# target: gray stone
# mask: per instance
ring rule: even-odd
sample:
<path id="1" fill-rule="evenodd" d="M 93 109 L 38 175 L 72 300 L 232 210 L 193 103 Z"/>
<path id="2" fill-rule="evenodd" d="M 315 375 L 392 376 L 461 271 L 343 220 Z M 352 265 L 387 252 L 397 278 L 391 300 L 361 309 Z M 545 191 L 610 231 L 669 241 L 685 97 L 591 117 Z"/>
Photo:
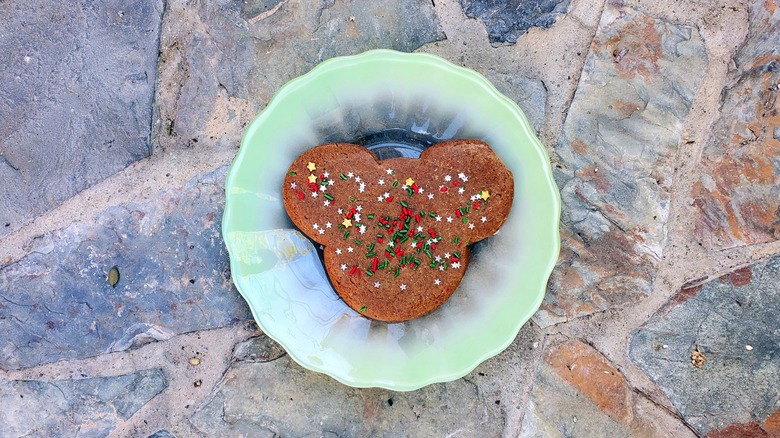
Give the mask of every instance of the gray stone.
<path id="1" fill-rule="evenodd" d="M 176 438 L 176 436 L 168 431 L 163 429 L 158 431 L 153 434 L 148 436 L 147 438 Z"/>
<path id="2" fill-rule="evenodd" d="M 161 370 L 153 369 L 119 376 L 91 378 L 75 380 L 32 380 L 0 381 L 0 406 L 4 406 L 0 413 L 0 436 L 66 436 L 101 437 L 109 435 L 120 421 L 130 418 L 144 405 L 167 387 L 167 381 Z"/>
<path id="3" fill-rule="evenodd" d="M 190 331 L 221 327 L 252 318 L 249 309 L 230 281 L 228 256 L 221 237 L 221 218 L 224 201 L 225 166 L 214 171 L 197 176 L 180 189 L 165 189 L 143 204 L 130 203 L 111 207 L 97 215 L 95 221 L 80 222 L 42 237 L 27 256 L 10 265 L 0 268 L 0 368 L 15 369 L 66 359 L 84 358 L 111 351 L 120 351 Z M 120 281 L 113 287 L 107 282 L 107 272 L 116 265 L 120 272 Z"/>
<path id="4" fill-rule="evenodd" d="M 268 362 L 277 359 L 287 354 L 283 347 L 264 334 L 261 335 L 253 337 L 236 345 L 233 354 L 233 360 L 238 361 L 263 362 Z"/>
<path id="5" fill-rule="evenodd" d="M 161 85 L 158 90 L 156 105 L 159 122 L 155 136 L 163 147 L 190 146 L 197 142 L 234 148 L 247 124 L 285 82 L 308 71 L 320 62 L 336 56 L 356 54 L 371 49 L 384 48 L 410 52 L 427 43 L 444 39 L 444 34 L 430 1 L 402 0 L 391 4 L 353 0 L 250 1 L 203 2 L 193 7 L 183 0 L 171 0 L 168 5 L 161 46 Z"/>
<path id="6" fill-rule="evenodd" d="M 461 436 L 484 437 L 499 436 L 504 426 L 503 419 L 498 413 L 492 400 L 484 400 L 476 385 L 465 379 L 428 386 L 418 391 L 399 393 L 381 389 L 357 389 L 346 386 L 324 375 L 305 370 L 286 356 L 274 361 L 265 363 L 237 362 L 233 364 L 206 403 L 195 412 L 190 420 L 193 426 L 203 433 L 219 436 L 304 436 L 319 437 L 327 433 L 331 436 L 445 436 L 456 433 Z"/>
<path id="7" fill-rule="evenodd" d="M 161 19 L 163 8 L 163 1 L 59 2 L 35 0 L 3 2 L 0 26 L 0 55 L 3 61 L 0 71 L 0 179 L 0 236 L 20 227 L 23 223 L 52 208 L 71 196 L 150 154 L 151 117 Z"/>
<path id="8" fill-rule="evenodd" d="M 514 101 L 521 108 L 534 130 L 538 133 L 544 121 L 546 106 L 547 91 L 542 81 L 528 78 L 515 74 L 506 74 L 493 71 L 486 72 L 486 78 L 490 80 L 499 91 Z"/>
<path id="9" fill-rule="evenodd" d="M 684 118 L 688 113 L 707 61 L 703 40 L 695 28 L 673 24 L 651 17 L 616 2 L 607 2 L 557 147 L 558 163 L 555 176 L 562 193 L 562 241 L 561 256 L 551 278 L 547 295 L 535 320 L 544 326 L 623 305 L 650 293 L 658 268 L 666 235 L 673 171 Z"/>
<path id="10" fill-rule="evenodd" d="M 653 317 L 634 333 L 630 345 L 630 357 L 666 394 L 684 418 L 702 434 L 736 425 L 755 423 L 768 431 L 776 427 L 775 433 L 780 432 L 780 396 L 777 390 L 780 379 L 780 327 L 777 322 L 780 311 L 780 256 L 775 256 L 767 261 L 736 271 L 698 287 L 682 290 Z M 693 351 L 699 351 L 705 358 L 701 368 L 694 367 L 691 356 Z"/>
<path id="11" fill-rule="evenodd" d="M 749 9 L 750 25 L 747 40 L 734 57 L 739 68 L 736 80 L 722 91 L 721 116 L 713 126 L 713 135 L 703 150 L 701 164 L 703 171 L 701 178 L 694 186 L 692 196 L 698 213 L 695 224 L 695 233 L 701 243 L 710 248 L 720 250 L 739 246 L 770 242 L 780 239 L 780 136 L 780 10 L 774 2 L 752 1 Z"/>
<path id="12" fill-rule="evenodd" d="M 493 0 L 489 1 L 479 0 L 460 0 L 461 7 L 466 15 L 471 18 L 479 18 L 484 24 L 488 32 L 489 38 L 492 43 L 516 43 L 518 38 L 528 30 L 533 27 L 549 28 L 554 24 L 558 17 L 566 12 L 570 0 Z"/>

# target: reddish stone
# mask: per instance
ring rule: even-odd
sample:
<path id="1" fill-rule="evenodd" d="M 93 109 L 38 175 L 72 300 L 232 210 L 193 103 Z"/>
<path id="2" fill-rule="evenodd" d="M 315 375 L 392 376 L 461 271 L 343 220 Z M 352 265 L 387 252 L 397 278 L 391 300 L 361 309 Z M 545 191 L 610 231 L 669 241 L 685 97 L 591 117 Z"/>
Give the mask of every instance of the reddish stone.
<path id="1" fill-rule="evenodd" d="M 764 421 L 763 428 L 768 434 L 771 438 L 780 438 L 780 409 L 771 415 Z"/>
<path id="2" fill-rule="evenodd" d="M 621 373 L 600 353 L 588 345 L 578 340 L 574 340 L 548 348 L 544 354 L 544 359 L 555 371 L 561 377 L 589 399 L 605 413 L 614 420 L 626 424 L 630 423 L 633 416 L 631 408 L 632 404 L 632 399 L 630 391 Z"/>
<path id="3" fill-rule="evenodd" d="M 738 424 L 733 424 L 721 429 L 713 431 L 707 434 L 707 438 L 768 438 L 771 436 L 756 423 L 740 423 Z"/>

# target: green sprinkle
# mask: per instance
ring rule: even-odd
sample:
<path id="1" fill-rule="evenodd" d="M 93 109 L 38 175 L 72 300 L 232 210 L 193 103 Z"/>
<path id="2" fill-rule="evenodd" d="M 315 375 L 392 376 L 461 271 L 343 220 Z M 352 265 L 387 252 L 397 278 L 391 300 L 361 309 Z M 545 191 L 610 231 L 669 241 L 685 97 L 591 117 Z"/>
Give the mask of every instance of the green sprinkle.
<path id="1" fill-rule="evenodd" d="M 368 215 L 367 216 L 368 219 L 373 219 L 375 217 L 374 214 L 370 214 Z"/>
<path id="2" fill-rule="evenodd" d="M 395 180 L 392 185 L 394 188 L 398 186 L 398 182 L 399 181 Z"/>
<path id="3" fill-rule="evenodd" d="M 430 250 L 426 249 L 425 252 L 425 253 L 429 258 L 433 259 L 433 258 L 432 254 Z"/>
<path id="4" fill-rule="evenodd" d="M 412 196 L 414 193 L 413 189 L 408 187 L 406 190 L 409 196 Z"/>
<path id="5" fill-rule="evenodd" d="M 459 237 L 457 236 L 455 236 L 454 241 L 453 240 L 454 244 L 458 244 L 459 242 Z"/>
<path id="6" fill-rule="evenodd" d="M 375 274 L 370 270 L 372 269 L 366 269 L 365 271 L 367 275 L 372 276 Z"/>
<path id="7" fill-rule="evenodd" d="M 472 244 L 469 242 L 467 242 L 466 245 L 468 247 Z"/>
<path id="8" fill-rule="evenodd" d="M 464 210 L 466 214 L 467 213 L 468 213 L 470 209 L 469 205 L 468 207 L 467 205 Z"/>
<path id="9" fill-rule="evenodd" d="M 424 238 L 425 236 L 425 234 L 421 233 L 416 233 L 413 237 L 416 239 Z"/>
<path id="10" fill-rule="evenodd" d="M 426 214 L 424 210 L 422 210 L 418 213 L 422 216 L 426 216 L 424 215 Z"/>
<path id="11" fill-rule="evenodd" d="M 382 264 L 378 266 L 378 268 L 383 269 L 384 269 L 389 265 L 389 261 L 387 260 L 385 260 Z"/>
<path id="12" fill-rule="evenodd" d="M 360 308 L 360 312 L 365 312 L 367 310 L 367 306 L 363 306 Z"/>
<path id="13" fill-rule="evenodd" d="M 407 235 L 405 236 L 398 242 L 402 243 L 406 242 L 408 240 L 409 236 Z"/>
<path id="14" fill-rule="evenodd" d="M 362 241 L 361 240 L 357 240 L 356 238 L 355 242 L 357 245 L 361 245 L 362 243 Z"/>
<path id="15" fill-rule="evenodd" d="M 463 223 L 467 223 L 468 222 L 468 218 L 464 217 L 463 216 L 462 221 Z"/>
<path id="16" fill-rule="evenodd" d="M 327 199 L 332 201 L 334 199 L 332 195 L 326 193 L 325 195 L 324 193 L 324 197 Z"/>
<path id="17" fill-rule="evenodd" d="M 460 257 L 461 257 L 459 252 L 454 252 L 453 254 L 456 258 L 460 259 Z"/>
<path id="18" fill-rule="evenodd" d="M 345 174 L 341 173 L 339 175 L 342 180 L 347 180 L 348 178 Z"/>
<path id="19" fill-rule="evenodd" d="M 430 217 L 435 217 L 438 215 L 435 212 L 431 211 L 428 213 Z"/>
<path id="20" fill-rule="evenodd" d="M 352 203 L 353 201 L 354 203 L 355 199 L 354 197 L 350 197 L 349 199 Z"/>
<path id="21" fill-rule="evenodd" d="M 408 233 L 408 229 L 406 228 L 400 230 L 399 229 L 398 234 L 404 234 Z"/>
<path id="22" fill-rule="evenodd" d="M 376 243 L 372 243 L 368 246 L 368 250 L 370 251 L 373 251 L 375 244 Z"/>
<path id="23" fill-rule="evenodd" d="M 374 251 L 372 251 L 368 253 L 367 252 L 366 257 L 372 257 L 376 256 L 376 252 Z"/>
<path id="24" fill-rule="evenodd" d="M 322 179 L 320 183 L 323 187 L 324 186 L 330 185 L 329 184 L 328 180 L 323 179 L 323 181 Z"/>
<path id="25" fill-rule="evenodd" d="M 401 201 L 400 205 L 401 204 L 404 207 L 408 207 L 408 205 L 405 201 Z"/>
<path id="26" fill-rule="evenodd" d="M 343 236 L 344 239 L 348 238 L 348 237 L 350 233 L 350 231 L 346 231 Z"/>
<path id="27" fill-rule="evenodd" d="M 294 176 L 298 173 L 294 171 L 290 171 L 288 174 L 291 176 Z"/>
<path id="28" fill-rule="evenodd" d="M 463 208 L 459 208 L 458 210 L 462 216 L 464 213 Z"/>
<path id="29" fill-rule="evenodd" d="M 379 233 L 375 236 L 378 238 L 383 238 L 383 234 L 381 233 Z"/>
<path id="30" fill-rule="evenodd" d="M 394 273 L 394 277 L 398 277 L 400 273 L 400 267 L 401 266 L 397 267 Z"/>
<path id="31" fill-rule="evenodd" d="M 432 261 L 429 265 L 429 267 L 435 268 L 437 265 L 435 261 L 433 263 Z"/>

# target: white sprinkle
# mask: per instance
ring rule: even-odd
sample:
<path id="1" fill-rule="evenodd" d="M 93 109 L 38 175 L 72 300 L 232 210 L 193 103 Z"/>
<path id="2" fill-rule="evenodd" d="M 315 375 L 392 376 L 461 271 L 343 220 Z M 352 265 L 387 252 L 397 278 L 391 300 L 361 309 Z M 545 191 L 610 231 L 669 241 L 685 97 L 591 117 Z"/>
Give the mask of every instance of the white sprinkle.
<path id="1" fill-rule="evenodd" d="M 334 185 L 334 181 L 333 180 L 329 180 L 328 182 L 329 184 L 327 185 L 331 186 Z"/>
<path id="2" fill-rule="evenodd" d="M 360 193 L 363 193 L 365 190 L 365 185 L 363 184 L 361 184 L 358 190 L 359 190 Z"/>
<path id="3" fill-rule="evenodd" d="M 318 193 L 316 192 L 312 192 L 312 195 L 311 196 L 315 198 L 319 197 L 318 196 Z"/>
<path id="4" fill-rule="evenodd" d="M 362 211 L 363 208 L 362 205 L 358 205 L 355 208 L 358 212 Z"/>
<path id="5" fill-rule="evenodd" d="M 466 190 L 462 187 L 461 186 L 458 190 L 459 195 L 460 194 L 463 194 L 465 191 Z"/>
<path id="6" fill-rule="evenodd" d="M 379 185 L 381 186 L 385 184 L 385 181 L 383 179 L 379 179 L 378 184 Z"/>
<path id="7" fill-rule="evenodd" d="M 320 187 L 320 191 L 325 192 L 327 190 L 327 186 L 325 185 L 321 185 Z"/>
<path id="8" fill-rule="evenodd" d="M 436 285 L 440 285 L 441 282 L 438 278 L 434 280 L 434 284 Z"/>
<path id="9" fill-rule="evenodd" d="M 381 285 L 381 283 L 379 282 L 375 282 L 374 285 L 375 288 L 379 288 Z"/>
<path id="10" fill-rule="evenodd" d="M 329 222 L 328 222 L 325 224 L 326 228 L 331 228 L 332 226 L 333 225 Z"/>
<path id="11" fill-rule="evenodd" d="M 482 216 L 480 220 L 482 221 L 480 222 L 484 222 L 483 223 L 487 221 L 487 218 L 484 216 Z"/>
<path id="12" fill-rule="evenodd" d="M 401 290 L 406 290 L 407 286 L 405 284 L 401 284 L 400 287 Z"/>
<path id="13" fill-rule="evenodd" d="M 468 228 L 470 229 L 474 229 L 475 227 L 473 223 L 469 223 Z"/>
<path id="14" fill-rule="evenodd" d="M 437 255 L 435 258 L 436 263 L 437 262 L 440 262 L 441 260 L 441 256 Z"/>
<path id="15" fill-rule="evenodd" d="M 412 240 L 410 244 L 411 247 L 414 248 L 416 247 L 417 241 L 413 240 Z"/>
<path id="16" fill-rule="evenodd" d="M 317 230 L 318 228 L 319 230 L 319 226 L 316 222 L 314 225 L 313 223 L 313 229 Z"/>
<path id="17" fill-rule="evenodd" d="M 394 242 L 390 241 L 389 243 L 388 241 L 388 247 L 392 247 L 390 248 L 394 247 Z"/>
<path id="18" fill-rule="evenodd" d="M 330 201 L 326 199 L 324 202 L 324 206 L 330 206 Z"/>
<path id="19" fill-rule="evenodd" d="M 421 187 L 418 187 L 418 193 L 423 193 L 424 191 L 425 190 Z"/>
<path id="20" fill-rule="evenodd" d="M 319 230 L 319 234 L 324 234 L 325 232 L 325 230 L 321 228 Z"/>
<path id="21" fill-rule="evenodd" d="M 462 172 L 461 171 L 458 176 L 462 181 L 467 182 L 468 180 L 467 176 Z"/>
<path id="22" fill-rule="evenodd" d="M 382 198 L 388 198 L 390 196 L 389 192 L 385 192 L 382 196 L 384 197 Z"/>
<path id="23" fill-rule="evenodd" d="M 359 228 L 360 232 L 360 234 L 365 234 L 366 230 L 367 229 L 365 225 L 361 225 Z"/>
<path id="24" fill-rule="evenodd" d="M 419 226 L 415 229 L 419 232 L 422 232 L 423 231 L 423 227 L 421 226 Z"/>
<path id="25" fill-rule="evenodd" d="M 450 175 L 446 175 L 444 178 L 445 181 L 447 182 L 451 181 L 451 177 Z"/>
<path id="26" fill-rule="evenodd" d="M 669 347 L 667 346 L 669 345 L 666 344 L 662 345 L 663 350 L 664 349 L 666 349 Z"/>
<path id="27" fill-rule="evenodd" d="M 440 271 L 444 271 L 445 269 L 444 265 L 440 265 L 439 268 Z"/>
<path id="28" fill-rule="evenodd" d="M 383 195 L 382 197 L 381 195 L 377 197 L 377 201 L 380 202 L 382 202 L 383 198 L 384 200 Z"/>
<path id="29" fill-rule="evenodd" d="M 336 252 L 337 255 L 341 255 L 342 254 L 342 250 L 339 248 L 337 248 L 335 252 Z"/>
<path id="30" fill-rule="evenodd" d="M 448 216 L 447 218 L 447 222 L 450 222 L 450 224 L 453 220 L 453 218 Z"/>
<path id="31" fill-rule="evenodd" d="M 345 264 L 341 264 L 340 269 L 341 267 L 342 272 L 343 271 L 347 269 L 347 265 Z"/>
<path id="32" fill-rule="evenodd" d="M 324 172 L 323 175 L 324 178 L 328 178 L 329 177 L 329 173 L 328 172 Z"/>
<path id="33" fill-rule="evenodd" d="M 745 345 L 745 349 L 748 351 L 751 351 L 753 348 L 753 346 L 748 344 L 749 345 Z"/>
<path id="34" fill-rule="evenodd" d="M 339 208 L 337 211 L 339 215 L 342 215 L 343 213 L 343 209 Z"/>
<path id="35" fill-rule="evenodd" d="M 427 195 L 428 199 L 434 199 L 434 194 L 432 193 L 430 193 Z"/>
<path id="36" fill-rule="evenodd" d="M 408 189 L 408 186 L 405 184 L 404 184 L 400 187 L 404 190 Z"/>
<path id="37" fill-rule="evenodd" d="M 435 218 L 437 222 L 440 222 L 442 218 L 442 217 L 437 215 Z"/>
<path id="38" fill-rule="evenodd" d="M 361 214 L 357 213 L 353 215 L 355 222 L 360 222 L 360 215 Z"/>
<path id="39" fill-rule="evenodd" d="M 450 253 L 445 253 L 444 256 L 444 258 L 448 258 L 450 257 Z"/>
<path id="40" fill-rule="evenodd" d="M 293 182 L 290 185 L 291 189 L 295 189 L 297 188 L 297 184 Z"/>
<path id="41" fill-rule="evenodd" d="M 387 170 L 386 168 L 386 173 L 388 174 L 392 174 L 393 172 L 394 171 L 390 168 L 388 168 Z"/>
<path id="42" fill-rule="evenodd" d="M 355 181 L 359 183 L 361 182 L 361 177 L 357 176 L 356 178 L 355 176 Z"/>
<path id="43" fill-rule="evenodd" d="M 459 269 L 460 267 L 460 262 L 454 262 L 456 263 L 452 263 L 451 266 L 452 268 Z"/>
<path id="44" fill-rule="evenodd" d="M 350 253 L 352 253 L 354 249 L 350 246 L 350 247 L 347 248 L 347 251 Z"/>
<path id="45" fill-rule="evenodd" d="M 348 172 L 347 175 L 348 178 L 352 178 L 354 176 L 353 172 Z"/>

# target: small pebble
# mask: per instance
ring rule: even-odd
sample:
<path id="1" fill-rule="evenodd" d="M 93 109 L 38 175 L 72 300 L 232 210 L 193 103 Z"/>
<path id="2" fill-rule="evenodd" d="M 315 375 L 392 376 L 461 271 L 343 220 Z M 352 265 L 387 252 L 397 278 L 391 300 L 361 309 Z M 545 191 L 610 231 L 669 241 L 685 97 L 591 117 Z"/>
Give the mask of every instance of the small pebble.
<path id="1" fill-rule="evenodd" d="M 199 365 L 201 361 L 200 358 L 196 357 L 193 357 L 189 359 L 189 364 L 193 366 L 195 366 Z"/>
<path id="2" fill-rule="evenodd" d="M 754 348 L 750 345 L 746 345 L 745 348 L 748 351 L 750 351 Z"/>
<path id="3" fill-rule="evenodd" d="M 195 381 L 194 384 L 195 387 L 200 387 L 202 385 L 202 381 L 203 380 L 199 379 Z"/>

